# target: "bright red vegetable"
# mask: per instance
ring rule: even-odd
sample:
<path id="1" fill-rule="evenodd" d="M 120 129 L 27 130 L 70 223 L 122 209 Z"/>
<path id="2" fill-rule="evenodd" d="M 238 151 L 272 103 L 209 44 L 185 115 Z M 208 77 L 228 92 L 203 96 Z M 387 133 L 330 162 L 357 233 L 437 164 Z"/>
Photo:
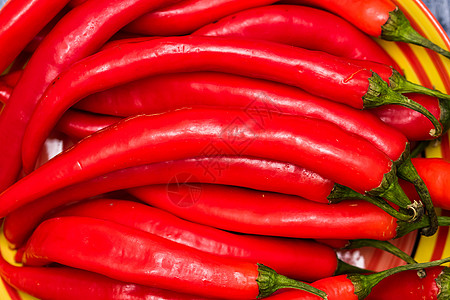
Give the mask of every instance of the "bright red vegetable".
<path id="1" fill-rule="evenodd" d="M 254 7 L 271 4 L 277 2 L 276 0 L 248 0 L 244 1 L 236 0 L 185 0 L 175 4 L 171 5 L 152 12 L 147 13 L 124 28 L 129 31 L 150 36 L 155 35 L 166 36 L 190 34 L 195 30 L 203 26 L 235 12 Z"/>
<path id="2" fill-rule="evenodd" d="M 23 255 L 24 264 L 39 266 L 53 261 L 66 265 L 99 273 L 115 279 L 150 286 L 207 297 L 216 297 L 220 295 L 226 295 L 227 299 L 251 299 L 267 297 L 278 289 L 287 287 L 305 289 L 324 298 L 326 294 L 304 283 L 287 278 L 262 265 L 214 255 L 132 228 L 112 222 L 93 218 L 79 217 L 63 217 L 48 220 L 42 223 L 33 234 L 27 245 Z"/>
<path id="3" fill-rule="evenodd" d="M 404 105 L 415 105 L 410 100 L 390 90 L 385 82 L 370 71 L 349 63 L 346 59 L 316 52 L 263 41 L 188 36 L 156 39 L 145 42 L 124 44 L 119 47 L 104 50 L 71 66 L 67 71 L 59 75 L 43 96 L 28 125 L 22 146 L 22 157 L 25 171 L 30 172 L 33 168 L 40 149 L 49 133 L 63 112 L 82 98 L 99 91 L 152 75 L 179 72 L 209 70 L 267 79 L 298 86 L 313 93 L 344 102 L 358 108 L 380 105 L 392 102 Z M 430 113 L 423 111 L 436 124 L 436 135 L 440 134 L 441 125 Z"/>
<path id="4" fill-rule="evenodd" d="M 399 41 L 414 44 L 428 48 L 450 59 L 450 53 L 432 42 L 421 35 L 413 28 L 408 20 L 403 13 L 395 3 L 389 0 L 356 1 L 350 0 L 343 0 L 339 1 L 331 0 L 288 0 L 287 3 L 304 4 L 326 9 L 344 18 L 369 35 L 391 41 Z"/>
<path id="5" fill-rule="evenodd" d="M 117 223 L 148 232 L 187 246 L 206 252 L 226 257 L 233 257 L 255 263 L 261 263 L 284 275 L 297 280 L 312 281 L 334 275 L 340 266 L 345 268 L 341 261 L 337 259 L 335 251 L 329 247 L 309 240 L 277 238 L 264 236 L 246 235 L 239 235 L 184 220 L 166 212 L 134 201 L 107 199 L 96 199 L 79 203 L 62 209 L 49 217 L 76 216 L 97 218 Z"/>
<path id="6" fill-rule="evenodd" d="M 67 0 L 16 0 L 9 1 L 0 9 L 0 22 L 2 25 L 0 28 L 0 49 L 2 49 L 2 54 L 0 58 L 0 75 L 7 68 L 27 45 L 52 18 L 58 14 L 69 1 Z"/>
<path id="7" fill-rule="evenodd" d="M 140 0 L 115 1 L 107 0 L 89 1 L 67 13 L 46 37 L 34 53 L 22 75 L 11 96 L 11 100 L 5 107 L 0 117 L 0 164 L 2 168 L 0 175 L 0 191 L 4 190 L 16 180 L 21 169 L 21 146 L 25 129 L 39 99 L 49 84 L 56 78 L 59 73 L 75 62 L 95 52 L 115 33 L 125 25 L 145 12 L 167 3 L 169 1 L 159 0 L 146 1 Z M 39 7 L 38 13 L 42 15 L 43 8 Z M 12 31 L 7 31 L 15 35 L 19 33 Z M 26 30 L 34 26 L 27 25 Z M 53 5 L 53 1 L 45 1 Z"/>
<path id="8" fill-rule="evenodd" d="M 370 111 L 380 118 L 385 123 L 401 132 L 411 141 L 421 141 L 433 139 L 428 132 L 434 128 L 426 117 L 410 109 L 409 109 L 395 105 L 387 105 L 371 109 Z M 420 94 L 407 94 L 405 96 L 422 105 L 436 117 L 443 126 L 443 132 L 446 132 L 450 126 L 450 101 L 444 100 L 438 98 Z"/>
<path id="9" fill-rule="evenodd" d="M 172 213 L 182 218 L 198 223 L 227 230 L 245 233 L 300 238 L 329 239 L 367 239 L 388 240 L 401 236 L 410 231 L 410 228 L 421 228 L 427 221 L 429 217 L 423 217 L 423 222 L 413 223 L 400 222 L 372 204 L 361 200 L 349 200 L 330 205 L 309 201 L 295 196 L 251 190 L 237 187 L 203 184 L 198 195 L 191 197 L 192 205 L 181 206 L 177 204 L 177 198 L 170 193 L 175 187 L 164 185 L 156 185 L 138 188 L 130 189 L 130 193 L 142 201 L 154 206 Z"/>
<path id="10" fill-rule="evenodd" d="M 188 299 L 199 299 L 199 298 L 169 291 L 115 280 L 95 273 L 68 267 L 20 267 L 14 266 L 5 261 L 0 254 L 0 275 L 7 283 L 21 291 L 40 299 L 55 300 L 59 300 L 63 299 L 68 300 L 91 299 L 118 300 L 149 299 L 161 300 Z"/>
<path id="11" fill-rule="evenodd" d="M 160 161 L 180 159 L 199 156 L 209 148 L 215 149 L 224 155 L 243 155 L 288 162 L 304 167 L 359 193 L 369 193 L 383 196 L 403 207 L 410 206 L 410 200 L 394 193 L 399 191 L 393 161 L 367 141 L 346 132 L 335 125 L 325 121 L 279 114 L 273 114 L 271 119 L 262 126 L 242 110 L 186 109 L 155 115 L 142 115 L 129 118 L 91 136 L 49 162 L 16 183 L 0 195 L 1 211 L 0 215 L 4 216 L 11 211 L 56 189 L 89 179 L 119 169 Z M 41 179 L 46 177 L 45 184 Z"/>

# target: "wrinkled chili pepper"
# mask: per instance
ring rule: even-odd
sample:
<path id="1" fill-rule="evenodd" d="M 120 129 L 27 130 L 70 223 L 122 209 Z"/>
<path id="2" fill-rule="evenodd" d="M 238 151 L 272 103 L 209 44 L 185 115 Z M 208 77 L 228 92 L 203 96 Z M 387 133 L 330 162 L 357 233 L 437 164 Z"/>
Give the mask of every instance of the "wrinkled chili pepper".
<path id="1" fill-rule="evenodd" d="M 268 267 L 236 259 L 221 257 L 170 241 L 161 237 L 116 223 L 94 218 L 78 217 L 62 217 L 48 220 L 40 224 L 28 242 L 23 255 L 23 260 L 26 265 L 35 266 L 47 264 L 52 261 L 105 275 L 114 279 L 206 297 L 217 297 L 217 295 L 226 295 L 227 299 L 250 299 L 267 297 L 280 288 L 299 288 L 315 294 L 325 299 L 326 294 L 302 282 L 294 280 L 278 274 Z"/>
<path id="2" fill-rule="evenodd" d="M 409 21 L 404 14 L 395 3 L 389 0 L 356 1 L 348 0 L 341 1 L 327 0 L 288 0 L 289 3 L 302 4 L 323 8 L 343 17 L 361 30 L 374 37 L 378 37 L 385 40 L 405 42 L 425 47 L 430 49 L 450 59 L 450 52 L 438 46 L 418 33 L 411 25 Z"/>
<path id="3" fill-rule="evenodd" d="M 249 235 L 239 235 L 184 220 L 166 212 L 134 201 L 111 199 L 97 199 L 81 202 L 58 211 L 49 217 L 76 216 L 104 219 L 151 233 L 190 247 L 221 256 L 238 258 L 255 263 L 261 263 L 284 275 L 297 280 L 312 281 L 334 275 L 338 270 L 341 274 L 351 270 L 356 271 L 356 267 L 348 269 L 348 265 L 337 259 L 335 251 L 331 248 L 309 240 L 277 238 L 273 237 Z"/>
<path id="4" fill-rule="evenodd" d="M 186 299 L 193 299 L 195 297 L 166 290 L 139 285 L 116 280 L 95 273 L 68 267 L 18 267 L 10 264 L 0 256 L 0 275 L 7 283 L 21 291 L 40 299 L 54 300 L 105 299 L 125 300 L 142 299 L 156 299 L 161 300 Z"/>
<path id="5" fill-rule="evenodd" d="M 0 22 L 2 25 L 0 29 L 0 49 L 2 49 L 2 54 L 0 58 L 0 75 L 6 69 L 27 45 L 52 18 L 60 12 L 69 1 L 67 0 L 36 0 L 32 1 L 26 0 L 9 1 L 4 5 L 0 11 Z"/>
<path id="6" fill-rule="evenodd" d="M 11 100 L 5 107 L 0 117 L 0 164 L 2 168 L 0 175 L 0 191 L 4 190 L 16 180 L 21 169 L 21 156 L 20 151 L 24 132 L 28 122 L 41 96 L 50 83 L 62 71 L 75 62 L 95 52 L 115 33 L 128 23 L 150 9 L 158 7 L 169 2 L 162 0 L 154 0 L 150 1 L 134 0 L 120 1 L 102 0 L 98 1 L 89 1 L 82 5 L 73 9 L 62 18 L 45 38 L 34 53 L 15 88 L 11 96 Z M 39 6 L 38 13 L 42 15 L 42 8 Z M 53 1 L 45 1 L 53 5 Z"/>
<path id="7" fill-rule="evenodd" d="M 128 43 L 115 48 L 110 48 L 74 64 L 51 84 L 42 97 L 27 127 L 22 146 L 23 169 L 27 172 L 31 171 L 45 139 L 64 111 L 84 97 L 96 92 L 148 76 L 167 73 L 210 70 L 267 79 L 298 86 L 310 92 L 339 101 L 343 101 L 358 108 L 374 106 L 390 103 L 405 105 L 419 110 L 423 108 L 403 96 L 392 91 L 380 77 L 368 70 L 349 63 L 346 59 L 312 51 L 269 42 L 237 39 L 189 36 L 162 38 L 139 43 Z M 442 127 L 430 112 L 422 111 L 436 125 L 436 131 L 429 134 L 439 135 Z"/>
<path id="8" fill-rule="evenodd" d="M 137 33 L 147 35 L 157 35 L 164 36 L 183 35 L 191 33 L 195 30 L 203 26 L 235 12 L 254 7 L 271 4 L 277 2 L 276 0 L 249 0 L 245 1 L 235 0 L 186 0 L 175 4 L 167 6 L 152 12 L 145 14 L 125 27 L 126 30 Z"/>
<path id="9" fill-rule="evenodd" d="M 410 207 L 411 203 L 407 197 L 403 198 L 395 173 L 395 166 L 391 159 L 367 141 L 349 133 L 326 121 L 273 113 L 271 120 L 262 126 L 243 111 L 237 110 L 195 109 L 185 109 L 156 115 L 142 115 L 126 119 L 81 141 L 63 154 L 56 157 L 16 183 L 0 195 L 1 209 L 0 215 L 4 216 L 11 211 L 56 189 L 92 178 L 118 169 L 154 162 L 187 158 L 201 155 L 209 148 L 215 149 L 224 155 L 246 155 L 288 162 L 304 167 L 359 193 L 368 193 L 386 198 L 404 208 Z M 47 178 L 44 185 L 40 178 Z M 266 147 L 269 142 L 272 146 Z"/>
<path id="10" fill-rule="evenodd" d="M 312 283 L 313 286 L 323 289 L 327 294 L 329 300 L 347 300 L 370 299 L 399 299 L 400 296 L 403 299 L 448 299 L 448 273 L 439 278 L 439 283 L 443 284 L 441 292 L 436 293 L 435 283 L 425 287 L 421 284 L 433 282 L 429 279 L 420 281 L 416 280 L 409 282 L 408 281 L 412 274 L 422 269 L 433 272 L 435 268 L 438 269 L 440 265 L 450 261 L 450 258 L 447 258 L 427 263 L 423 263 L 413 264 L 392 268 L 381 272 L 368 275 L 349 274 L 348 276 L 343 275 L 322 279 Z M 387 298 L 371 298 L 370 292 L 377 289 L 378 285 L 387 286 L 380 283 L 384 281 L 399 287 L 399 294 L 386 294 Z M 293 291 L 288 291 L 267 298 L 272 300 L 293 299 L 298 299 L 311 300 L 320 298 L 304 293 Z M 401 287 L 410 287 L 411 298 L 406 296 L 410 293 L 401 293 L 407 290 Z M 431 296 L 430 298 L 423 298 L 418 296 L 421 294 L 427 294 Z M 430 289 L 423 292 L 419 290 L 426 288 Z M 391 281 L 391 278 L 396 278 L 396 281 Z M 388 287 L 387 291 L 392 290 Z M 439 293 L 440 295 L 436 298 Z"/>
<path id="11" fill-rule="evenodd" d="M 421 141 L 434 139 L 428 132 L 434 128 L 429 122 L 429 121 L 420 114 L 412 110 L 395 105 L 387 105 L 369 110 L 390 126 L 400 131 L 411 141 Z M 443 132 L 446 132 L 450 126 L 450 102 L 438 98 L 420 94 L 407 94 L 405 96 L 422 105 L 436 117 L 443 126 Z"/>
<path id="12" fill-rule="evenodd" d="M 193 204 L 189 206 L 183 206 L 177 205 L 177 199 L 168 191 L 177 191 L 176 187 L 164 185 L 155 185 L 130 189 L 131 194 L 146 203 L 172 213 L 184 219 L 214 227 L 237 232 L 299 238 L 330 239 L 365 239 L 388 240 L 402 236 L 414 230 L 426 227 L 429 223 L 428 216 L 424 216 L 420 221 L 413 223 L 399 221 L 371 203 L 359 200 L 349 200 L 331 205 L 309 201 L 295 196 L 259 191 L 236 187 L 205 184 L 201 184 L 201 193 L 191 197 Z M 439 217 L 439 225 L 449 224 L 446 218 Z M 181 190 L 180 195 L 185 195 Z"/>

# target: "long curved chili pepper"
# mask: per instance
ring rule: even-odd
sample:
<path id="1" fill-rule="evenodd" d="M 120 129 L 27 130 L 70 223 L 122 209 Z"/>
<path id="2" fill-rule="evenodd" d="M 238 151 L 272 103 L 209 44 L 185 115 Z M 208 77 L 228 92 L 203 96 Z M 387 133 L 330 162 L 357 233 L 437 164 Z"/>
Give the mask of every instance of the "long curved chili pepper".
<path id="1" fill-rule="evenodd" d="M 237 12 L 243 10 L 254 7 L 272 4 L 277 0 L 249 0 L 245 1 L 233 0 L 186 0 L 145 14 L 125 27 L 126 30 L 137 33 L 151 36 L 156 35 L 164 36 L 183 35 L 188 34 L 205 25 L 218 20 L 223 17 Z"/>
<path id="2" fill-rule="evenodd" d="M 0 81 L 0 111 L 7 102 L 12 92 L 13 88 L 8 85 L 8 84 L 1 80 Z"/>
<path id="3" fill-rule="evenodd" d="M 415 273 L 419 270 L 423 269 L 427 272 L 440 268 L 439 266 L 450 261 L 450 258 L 424 263 L 410 264 L 389 269 L 368 275 L 353 274 L 336 276 L 319 280 L 310 284 L 326 292 L 329 300 L 347 300 L 370 299 L 379 299 L 370 297 L 370 293 L 384 280 L 401 287 L 405 280 L 405 287 L 411 288 L 410 292 L 415 294 L 410 298 L 406 296 L 410 293 L 390 295 L 386 298 L 378 298 L 381 299 L 399 299 L 399 295 L 403 299 L 448 299 L 448 274 L 443 274 L 439 281 L 442 285 L 442 291 L 435 293 L 435 288 L 427 292 L 420 293 L 422 282 L 415 280 L 410 283 L 406 282 L 407 278 L 411 278 L 411 274 Z M 267 298 L 271 300 L 294 299 L 302 299 L 307 300 L 320 299 L 312 295 L 306 293 L 294 291 L 288 291 Z M 416 296 L 420 294 L 427 294 L 433 296 L 430 298 L 420 298 Z M 390 281 L 392 278 L 401 279 L 394 282 Z M 423 281 L 424 283 L 432 281 L 428 279 Z M 400 288 L 399 291 L 407 291 Z"/>
<path id="4" fill-rule="evenodd" d="M 271 41 L 309 49 L 322 51 L 343 57 L 355 58 L 355 52 L 361 55 L 363 59 L 358 57 L 354 63 L 373 71 L 386 81 L 394 91 L 401 93 L 420 93 L 443 98 L 450 100 L 450 96 L 436 90 L 426 88 L 420 85 L 410 82 L 392 67 L 392 63 L 387 63 L 383 61 L 393 61 L 384 57 L 378 58 L 382 54 L 387 55 L 376 42 L 342 19 L 330 13 L 313 8 L 290 5 L 271 5 L 252 9 L 237 13 L 215 23 L 206 26 L 192 34 L 199 35 L 222 37 L 238 37 Z M 338 53 L 346 51 L 353 51 L 347 56 Z M 333 47 L 342 50 L 333 51 Z M 347 31 L 341 27 L 349 27 Z M 322 38 L 323 34 L 330 38 Z M 343 43 L 348 45 L 342 47 Z M 377 57 L 372 60 L 372 56 Z"/>
<path id="5" fill-rule="evenodd" d="M 362 137 L 370 141 L 393 160 L 401 162 L 408 140 L 400 133 L 386 125 L 368 112 L 354 109 L 345 105 L 312 95 L 294 87 L 273 82 L 221 73 L 204 72 L 182 73 L 161 75 L 147 78 L 91 95 L 78 102 L 76 108 L 102 114 L 122 116 L 126 117 L 139 114 L 151 114 L 164 112 L 186 107 L 209 107 L 240 108 L 244 109 L 262 123 L 274 112 L 310 117 L 327 120 L 346 130 Z"/>
<path id="6" fill-rule="evenodd" d="M 176 186 L 168 185 L 156 185 L 131 189 L 128 191 L 134 196 L 144 202 L 172 213 L 182 218 L 195 222 L 227 230 L 246 233 L 299 238 L 330 239 L 366 239 L 389 240 L 415 229 L 426 227 L 428 220 L 427 216 L 417 223 L 411 223 L 398 221 L 379 208 L 368 202 L 359 200 L 349 200 L 331 205 L 309 201 L 296 196 L 252 190 L 236 187 L 206 184 L 202 184 L 200 188 L 201 193 L 196 194 L 184 201 L 191 201 L 192 205 L 178 206 L 179 196 L 187 195 L 180 190 L 178 194 L 173 195 L 177 190 Z M 441 218 L 440 224 L 445 224 Z"/>
<path id="7" fill-rule="evenodd" d="M 56 126 L 56 129 L 61 132 L 76 140 L 81 139 L 91 134 L 115 123 L 121 120 L 122 118 L 112 116 L 108 116 L 89 113 L 82 112 L 75 110 L 71 109 L 66 111 Z M 0 93 L 1 91 L 1 85 L 0 87 Z"/>
<path id="8" fill-rule="evenodd" d="M 380 118 L 385 123 L 401 132 L 411 141 L 421 141 L 434 139 L 428 132 L 434 128 L 429 122 L 429 121 L 420 114 L 406 108 L 395 105 L 388 105 L 371 109 L 370 111 Z M 422 105 L 436 117 L 443 126 L 443 132 L 446 132 L 450 126 L 450 101 L 439 99 L 438 98 L 420 94 L 407 94 L 405 96 Z"/>
<path id="9" fill-rule="evenodd" d="M 16 180 L 21 169 L 21 156 L 20 152 L 23 136 L 28 122 L 42 94 L 50 83 L 62 71 L 75 62 L 95 52 L 115 33 L 128 23 L 147 11 L 161 6 L 172 1 L 156 0 L 149 1 L 139 0 L 116 1 L 104 0 L 98 1 L 88 1 L 84 4 L 73 9 L 64 16 L 42 42 L 30 60 L 11 96 L 11 100 L 5 107 L 0 117 L 0 164 L 2 168 L 0 175 L 0 190 L 2 191 Z M 38 14 L 42 14 L 41 7 Z"/>
<path id="10" fill-rule="evenodd" d="M 208 24 L 192 33 L 192 35 L 224 37 L 238 37 L 272 41 L 308 49 L 325 51 L 333 55 L 362 60 L 375 61 L 389 65 L 399 70 L 396 63 L 383 48 L 372 39 L 344 19 L 326 11 L 310 7 L 293 5 L 272 5 L 248 9 L 225 17 L 213 23 Z"/>
<path id="11" fill-rule="evenodd" d="M 40 149 L 49 133 L 63 112 L 82 98 L 96 92 L 135 80 L 152 75 L 203 70 L 218 71 L 272 80 L 300 87 L 310 92 L 339 101 L 343 101 L 357 108 L 376 106 L 389 103 L 395 103 L 408 106 L 412 105 L 421 110 L 416 104 L 405 97 L 392 91 L 380 77 L 370 71 L 349 63 L 346 59 L 312 51 L 269 42 L 237 39 L 188 36 L 163 38 L 137 43 L 130 43 L 102 51 L 73 65 L 65 72 L 61 73 L 55 81 L 49 86 L 35 110 L 27 128 L 22 145 L 22 159 L 25 172 L 30 172 L 33 168 Z M 422 111 L 436 124 L 436 130 L 429 134 L 439 135 L 442 127 L 430 112 Z"/>
<path id="12" fill-rule="evenodd" d="M 335 251 L 331 248 L 313 241 L 298 239 L 289 239 L 249 235 L 240 235 L 183 220 L 164 211 L 134 201 L 110 199 L 94 199 L 96 200 L 85 201 L 62 209 L 51 215 L 50 218 L 66 216 L 77 216 L 103 219 L 145 231 L 194 248 L 220 256 L 238 258 L 255 263 L 261 263 L 288 277 L 298 280 L 311 281 L 334 275 L 342 265 L 342 261 L 337 259 Z"/>
<path id="13" fill-rule="evenodd" d="M 2 54 L 0 60 L 0 75 L 4 71 L 35 36 L 48 23 L 60 12 L 69 1 L 67 0 L 35 0 L 31 1 L 25 0 L 14 0 L 7 3 L 0 11 L 0 22 L 2 25 L 0 29 L 0 49 L 2 49 Z"/>
<path id="14" fill-rule="evenodd" d="M 187 158 L 197 156 L 210 149 L 226 155 L 246 155 L 288 162 L 304 167 L 359 193 L 367 193 L 385 197 L 402 207 L 410 207 L 411 201 L 397 192 L 401 190 L 396 179 L 395 166 L 391 159 L 367 141 L 349 133 L 326 121 L 280 114 L 274 114 L 263 126 L 242 110 L 185 109 L 156 115 L 142 115 L 129 118 L 83 140 L 62 155 L 56 157 L 16 183 L 0 195 L 1 209 L 0 215 L 4 216 L 13 210 L 58 188 L 86 180 L 118 169 L 154 162 Z M 40 179 L 47 178 L 44 185 Z"/>
<path id="15" fill-rule="evenodd" d="M 399 298 L 415 300 L 424 299 L 444 299 L 448 298 L 449 288 L 449 272 L 448 267 L 437 266 L 425 269 L 426 275 L 424 278 L 418 276 L 417 271 L 407 271 L 392 275 L 384 279 L 372 289 L 371 293 L 367 296 L 366 300 L 388 300 L 399 299 Z"/>
<path id="16" fill-rule="evenodd" d="M 326 0 L 289 0 L 288 3 L 305 4 L 326 9 L 342 17 L 350 22 L 361 30 L 374 37 L 378 37 L 385 40 L 405 42 L 428 48 L 450 59 L 450 52 L 438 46 L 418 33 L 411 25 L 409 21 L 396 4 L 389 0 L 363 1 L 358 1 L 346 0 L 342 1 Z"/>
<path id="17" fill-rule="evenodd" d="M 413 158 L 412 161 L 419 174 L 427 186 L 431 197 L 435 206 L 444 209 L 450 209 L 450 196 L 447 189 L 450 181 L 450 163 L 440 158 Z M 401 186 L 410 197 L 417 197 L 417 194 L 414 188 L 407 182 L 401 181 Z"/>
<path id="18" fill-rule="evenodd" d="M 300 288 L 326 299 L 326 294 L 302 282 L 294 280 L 278 274 L 268 267 L 235 259 L 222 257 L 201 251 L 134 228 L 107 221 L 94 218 L 78 217 L 63 217 L 50 219 L 40 224 L 28 242 L 23 255 L 24 265 L 41 265 L 53 261 L 66 265 L 102 274 L 114 279 L 206 297 L 216 297 L 220 295 L 226 295 L 227 299 L 251 299 L 267 297 L 280 288 Z M 65 242 L 63 236 L 69 238 Z"/>
<path id="19" fill-rule="evenodd" d="M 9 284 L 17 289 L 40 299 L 55 300 L 103 299 L 120 300 L 147 299 L 167 300 L 180 299 L 197 299 L 199 298 L 183 294 L 174 292 L 121 281 L 112 279 L 102 275 L 78 269 L 66 267 L 30 267 L 22 266 L 20 267 L 9 264 L 3 257 L 0 257 L 0 276 Z"/>

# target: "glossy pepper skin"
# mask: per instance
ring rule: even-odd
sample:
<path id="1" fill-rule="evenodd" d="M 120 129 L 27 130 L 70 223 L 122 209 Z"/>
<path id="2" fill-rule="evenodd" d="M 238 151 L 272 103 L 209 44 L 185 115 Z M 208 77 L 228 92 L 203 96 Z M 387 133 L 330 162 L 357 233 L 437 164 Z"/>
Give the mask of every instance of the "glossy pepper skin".
<path id="1" fill-rule="evenodd" d="M 49 217 L 77 216 L 96 218 L 110 221 L 138 229 L 202 251 L 225 257 L 232 257 L 255 263 L 261 263 L 284 275 L 297 280 L 312 281 L 333 275 L 337 271 L 338 263 L 335 251 L 331 248 L 309 240 L 276 238 L 267 236 L 245 235 L 239 235 L 184 220 L 164 211 L 133 201 L 110 199 L 97 199 L 79 203 L 62 209 Z"/>
<path id="2" fill-rule="evenodd" d="M 245 10 L 223 18 L 216 22 L 208 24 L 194 32 L 192 35 L 251 38 L 272 41 L 313 50 L 320 50 L 338 56 L 361 60 L 367 60 L 382 63 L 393 67 L 398 70 L 397 64 L 381 46 L 346 20 L 326 11 L 306 6 L 288 5 L 273 5 L 259 7 Z"/>
<path id="3" fill-rule="evenodd" d="M 99 1 L 90 1 L 73 9 L 62 18 L 41 43 L 38 49 L 34 52 L 12 94 L 11 99 L 0 116 L 0 162 L 2 169 L 0 176 L 0 190 L 4 190 L 16 180 L 21 169 L 21 156 L 20 152 L 24 132 L 31 116 L 41 96 L 50 83 L 56 78 L 58 74 L 75 62 L 97 51 L 107 40 L 124 26 L 147 10 L 158 7 L 168 2 L 161 0 L 144 1 L 140 0 L 114 1 L 103 0 Z M 41 9 L 38 14 L 42 14 Z"/>
<path id="4" fill-rule="evenodd" d="M 190 295 L 134 284 L 112 279 L 95 273 L 68 267 L 19 267 L 11 265 L 0 256 L 0 276 L 9 284 L 15 288 L 32 296 L 40 299 L 57 300 L 63 299 L 70 300 L 88 299 L 111 300 L 156 299 L 154 300 L 195 299 Z"/>
<path id="5" fill-rule="evenodd" d="M 357 108 L 362 108 L 373 100 L 379 101 L 378 92 L 374 96 L 368 86 L 373 87 L 375 78 L 379 78 L 370 71 L 350 63 L 345 59 L 326 54 L 269 42 L 237 39 L 188 36 L 163 38 L 139 43 L 131 43 L 104 50 L 71 66 L 68 70 L 60 75 L 45 92 L 28 125 L 22 146 L 22 157 L 24 170 L 29 173 L 33 168 L 38 153 L 46 137 L 64 112 L 82 98 L 96 92 L 148 76 L 178 72 L 207 71 L 217 71 L 271 80 L 300 87 L 314 94 L 346 103 Z M 407 99 L 393 92 L 386 86 L 382 90 L 388 98 L 392 97 L 407 101 Z M 375 85 L 387 85 L 380 79 Z"/>
<path id="6" fill-rule="evenodd" d="M 345 131 L 335 125 L 325 121 L 279 114 L 273 115 L 271 120 L 262 126 L 241 110 L 191 109 L 185 109 L 157 115 L 142 115 L 129 118 L 80 142 L 63 154 L 56 157 L 32 173 L 20 180 L 0 195 L 1 209 L 0 215 L 4 216 L 11 211 L 56 189 L 120 169 L 160 161 L 182 159 L 201 155 L 206 150 L 211 147 L 226 155 L 243 155 L 282 161 L 299 165 L 360 193 L 383 193 L 395 183 L 394 165 L 391 159 L 368 142 Z M 47 178 L 46 184 L 42 184 L 41 178 Z"/>
<path id="7" fill-rule="evenodd" d="M 386 125 L 367 111 L 362 111 L 309 94 L 297 88 L 269 81 L 249 78 L 227 74 L 210 72 L 195 72 L 155 76 L 136 81 L 88 96 L 76 104 L 77 108 L 103 114 L 121 116 L 128 116 L 145 113 L 149 114 L 165 112 L 185 107 L 195 107 L 240 108 L 245 110 L 262 124 L 269 119 L 272 112 L 322 119 L 333 123 L 347 131 L 360 136 L 371 142 L 390 157 L 394 161 L 400 160 L 409 142 L 402 134 Z"/>
<path id="8" fill-rule="evenodd" d="M 71 202 L 78 201 L 120 189 L 124 189 L 152 184 L 166 184 L 170 182 L 197 183 L 210 183 L 239 186 L 260 190 L 265 190 L 296 195 L 301 195 L 315 201 L 328 203 L 327 196 L 333 191 L 334 183 L 318 174 L 292 164 L 276 161 L 251 157 L 220 156 L 200 157 L 174 161 L 167 161 L 146 165 L 132 167 L 105 174 L 55 191 L 43 197 L 29 203 L 15 210 L 6 216 L 4 224 L 4 233 L 9 243 L 16 248 L 22 246 L 33 230 L 46 215 L 54 210 Z"/>
<path id="9" fill-rule="evenodd" d="M 151 205 L 170 212 L 180 217 L 199 223 L 228 230 L 246 233 L 301 238 L 328 239 L 359 239 L 364 238 L 384 240 L 388 240 L 396 237 L 397 224 L 396 219 L 390 216 L 368 202 L 356 200 L 350 200 L 331 205 L 313 202 L 294 196 L 250 190 L 241 188 L 202 184 L 200 195 L 192 199 L 193 205 L 182 207 L 176 204 L 176 198 L 172 197 L 168 191 L 173 189 L 164 185 L 157 185 L 131 189 L 130 193 L 139 199 Z"/>
<path id="10" fill-rule="evenodd" d="M 3 6 L 0 12 L 0 22 L 2 25 L 0 29 L 0 49 L 2 49 L 2 54 L 0 58 L 0 75 L 6 69 L 27 45 L 51 19 L 59 13 L 69 1 L 67 0 L 15 0 L 13 1 L 8 1 L 8 4 Z"/>
<path id="11" fill-rule="evenodd" d="M 450 209 L 450 195 L 448 192 L 448 186 L 450 182 L 450 163 L 441 158 L 413 158 L 412 161 L 417 171 L 427 186 L 431 197 L 435 206 L 444 209 Z M 409 183 L 401 181 L 401 184 L 407 195 L 416 200 L 418 196 L 414 188 Z"/>
<path id="12" fill-rule="evenodd" d="M 115 279 L 180 292 L 185 292 L 203 297 L 215 297 L 226 294 L 228 299 L 253 299 L 261 297 L 266 297 L 281 287 L 301 287 L 308 288 L 309 286 L 277 274 L 272 270 L 263 266 L 235 259 L 221 257 L 200 251 L 139 230 L 112 222 L 93 218 L 79 217 L 62 217 L 48 220 L 42 223 L 33 234 L 27 245 L 23 254 L 23 260 L 26 265 L 34 266 L 45 265 L 52 261 L 82 269 L 99 273 Z"/>
<path id="13" fill-rule="evenodd" d="M 124 28 L 128 31 L 151 36 L 153 35 L 166 36 L 191 34 L 194 30 L 230 14 L 243 10 L 254 7 L 271 4 L 277 2 L 276 0 L 249 0 L 245 1 L 233 0 L 186 0 L 145 14 Z"/>

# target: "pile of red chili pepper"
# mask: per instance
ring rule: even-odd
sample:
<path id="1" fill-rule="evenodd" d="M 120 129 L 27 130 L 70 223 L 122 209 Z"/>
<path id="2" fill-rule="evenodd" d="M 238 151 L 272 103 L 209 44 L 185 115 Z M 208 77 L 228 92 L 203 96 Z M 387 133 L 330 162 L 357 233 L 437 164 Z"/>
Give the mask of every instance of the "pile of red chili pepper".
<path id="1" fill-rule="evenodd" d="M 450 160 L 422 157 L 422 146 L 443 136 L 450 126 L 450 95 L 408 81 L 400 67 L 374 39 L 405 42 L 425 47 L 450 60 L 450 53 L 417 34 L 397 5 L 389 0 L 353 1 L 317 0 L 270 1 L 208 0 L 10 0 L 0 11 L 0 212 L 3 234 L 9 246 L 0 257 L 0 275 L 12 299 L 21 299 L 16 289 L 40 299 L 340 299 L 449 299 L 450 281 L 449 258 L 420 264 L 390 242 L 411 232 L 433 237 L 440 226 L 450 226 L 450 218 L 437 215 L 436 209 L 450 209 Z M 376 247 L 404 259 L 404 265 L 378 272 L 362 269 L 338 258 L 341 249 Z"/>

